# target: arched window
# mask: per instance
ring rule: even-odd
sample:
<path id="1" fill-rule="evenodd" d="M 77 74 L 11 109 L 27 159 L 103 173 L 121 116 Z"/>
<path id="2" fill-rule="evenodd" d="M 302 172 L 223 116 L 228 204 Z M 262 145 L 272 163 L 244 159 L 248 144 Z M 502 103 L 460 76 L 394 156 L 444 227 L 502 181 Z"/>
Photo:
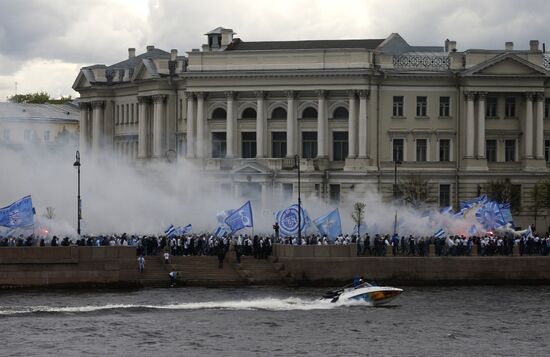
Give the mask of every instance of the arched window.
<path id="1" fill-rule="evenodd" d="M 344 107 L 338 107 L 334 110 L 333 114 L 333 118 L 336 119 L 348 119 L 349 115 L 349 114 L 348 110 Z"/>
<path id="2" fill-rule="evenodd" d="M 271 119 L 287 119 L 287 111 L 282 107 L 278 107 L 274 109 L 271 114 Z"/>
<path id="3" fill-rule="evenodd" d="M 311 107 L 307 107 L 302 113 L 302 118 L 305 119 L 317 119 L 318 115 L 317 111 L 315 108 Z"/>
<path id="4" fill-rule="evenodd" d="M 242 119 L 256 119 L 257 115 L 256 110 L 252 108 L 246 108 L 242 113 Z"/>
<path id="5" fill-rule="evenodd" d="M 218 108 L 214 110 L 212 114 L 212 119 L 225 119 L 227 118 L 227 114 L 225 109 L 221 108 Z"/>

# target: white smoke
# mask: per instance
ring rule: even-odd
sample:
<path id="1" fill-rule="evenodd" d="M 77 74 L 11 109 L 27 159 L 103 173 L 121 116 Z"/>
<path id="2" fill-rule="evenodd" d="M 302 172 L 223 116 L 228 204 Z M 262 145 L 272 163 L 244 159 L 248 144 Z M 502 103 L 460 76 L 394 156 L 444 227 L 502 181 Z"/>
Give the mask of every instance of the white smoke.
<path id="1" fill-rule="evenodd" d="M 174 165 L 162 162 L 134 165 L 105 156 L 100 162 L 81 155 L 82 234 L 109 234 L 125 232 L 131 234 L 161 234 L 168 225 L 185 225 L 191 223 L 195 233 L 214 231 L 217 225 L 216 214 L 222 210 L 239 208 L 247 200 L 224 190 L 219 179 L 198 169 L 187 160 L 179 159 Z M 36 226 L 42 231 L 46 229 L 49 235 L 75 235 L 77 216 L 77 172 L 73 164 L 75 160 L 75 150 L 69 146 L 53 151 L 37 147 L 28 147 L 22 151 L 0 148 L 0 188 L 0 205 L 5 206 L 26 195 L 31 195 L 37 212 Z M 464 234 L 476 221 L 474 215 L 458 220 L 434 211 L 429 217 L 422 217 L 420 210 L 384 202 L 373 186 L 364 193 L 353 193 L 346 196 L 339 208 L 344 233 L 351 233 L 355 223 L 350 219 L 354 202 L 366 202 L 365 220 L 370 234 L 381 233 L 393 233 L 395 218 L 397 211 L 398 233 L 430 236 L 443 226 L 448 234 Z M 283 202 L 274 192 L 271 202 L 264 204 L 266 211 L 254 204 L 254 233 L 271 233 L 274 221 L 273 212 L 284 208 L 294 202 Z M 336 207 L 314 197 L 303 197 L 303 203 L 312 220 L 326 214 Z M 55 219 L 46 219 L 43 214 L 48 206 L 55 209 Z M 313 227 L 307 232 L 318 233 Z M 260 202 L 259 196 L 252 202 Z"/>

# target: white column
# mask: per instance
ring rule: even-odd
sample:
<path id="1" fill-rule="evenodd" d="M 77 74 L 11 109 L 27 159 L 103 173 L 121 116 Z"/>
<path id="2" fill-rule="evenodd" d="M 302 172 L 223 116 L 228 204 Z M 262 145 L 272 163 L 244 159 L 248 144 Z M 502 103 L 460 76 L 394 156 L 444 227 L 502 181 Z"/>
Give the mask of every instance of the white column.
<path id="1" fill-rule="evenodd" d="M 464 155 L 468 158 L 474 157 L 475 124 L 474 119 L 474 100 L 475 92 L 464 92 L 466 103 L 466 155 Z"/>
<path id="2" fill-rule="evenodd" d="M 478 118 L 477 116 L 478 124 L 478 129 L 477 136 L 478 140 L 477 145 L 477 158 L 481 159 L 485 158 L 485 104 L 486 92 L 478 92 Z"/>
<path id="3" fill-rule="evenodd" d="M 195 158 L 195 133 L 194 98 L 194 94 L 191 92 L 186 92 L 185 94 L 187 101 L 187 111 L 186 142 L 187 158 Z"/>
<path id="4" fill-rule="evenodd" d="M 544 159 L 544 126 L 543 122 L 544 114 L 544 93 L 538 93 L 536 97 L 536 133 L 535 154 L 537 159 Z"/>
<path id="5" fill-rule="evenodd" d="M 349 101 L 349 107 L 348 114 L 349 112 L 348 123 L 348 158 L 355 158 L 357 154 L 356 151 L 357 126 L 356 111 L 356 94 L 354 90 L 348 91 Z"/>
<path id="6" fill-rule="evenodd" d="M 368 126 L 367 109 L 368 111 L 367 103 L 367 99 L 369 94 L 369 90 L 361 90 L 358 92 L 360 101 L 359 102 L 359 119 L 358 117 L 359 125 L 359 158 L 368 158 Z"/>
<path id="7" fill-rule="evenodd" d="M 235 157 L 235 144 L 234 146 L 235 138 L 235 130 L 234 107 L 234 92 L 226 92 L 227 104 L 227 116 L 226 133 L 227 146 L 226 157 L 231 158 Z"/>
<path id="8" fill-rule="evenodd" d="M 88 119 L 90 108 L 90 103 L 84 102 L 79 103 L 80 109 L 80 130 L 79 149 L 81 155 L 87 155 L 89 146 L 88 141 L 89 134 L 88 131 Z"/>
<path id="9" fill-rule="evenodd" d="M 153 157 L 163 157 L 164 154 L 164 105 L 166 97 L 165 95 L 156 95 L 152 97 L 154 104 L 153 130 Z"/>
<path id="10" fill-rule="evenodd" d="M 99 156 L 103 141 L 103 114 L 105 103 L 104 101 L 92 101 L 93 115 L 93 121 L 92 126 L 93 130 L 92 143 L 92 152 L 94 157 L 96 158 Z"/>
<path id="11" fill-rule="evenodd" d="M 296 147 L 296 125 L 297 127 L 295 116 L 295 107 L 294 103 L 295 97 L 295 91 L 287 91 L 287 152 L 287 157 L 293 157 L 297 154 Z"/>
<path id="12" fill-rule="evenodd" d="M 256 139 L 257 153 L 256 157 L 261 158 L 265 157 L 266 139 L 266 120 L 264 111 L 264 105 L 265 93 L 262 91 L 256 91 L 257 103 L 257 107 L 256 130 Z M 262 193 L 263 195 L 264 185 L 266 184 L 262 184 Z"/>
<path id="13" fill-rule="evenodd" d="M 527 160 L 533 158 L 533 101 L 534 93 L 526 93 L 526 107 L 524 133 L 524 156 Z"/>
<path id="14" fill-rule="evenodd" d="M 317 141 L 317 158 L 327 158 L 328 156 L 327 144 L 328 132 L 328 121 L 326 113 L 326 96 L 327 94 L 325 90 L 317 90 L 318 102 L 318 107 L 317 130 L 318 134 Z"/>
<path id="15" fill-rule="evenodd" d="M 142 159 L 148 157 L 148 139 L 147 126 L 148 120 L 147 116 L 148 108 L 148 104 L 150 101 L 150 97 L 140 96 L 138 97 L 139 107 L 139 112 L 138 135 L 138 158 Z"/>
<path id="16" fill-rule="evenodd" d="M 197 158 L 205 158 L 205 115 L 204 106 L 205 94 L 201 92 L 196 92 L 197 104 L 197 116 L 196 114 L 197 122 L 197 127 L 196 148 Z"/>

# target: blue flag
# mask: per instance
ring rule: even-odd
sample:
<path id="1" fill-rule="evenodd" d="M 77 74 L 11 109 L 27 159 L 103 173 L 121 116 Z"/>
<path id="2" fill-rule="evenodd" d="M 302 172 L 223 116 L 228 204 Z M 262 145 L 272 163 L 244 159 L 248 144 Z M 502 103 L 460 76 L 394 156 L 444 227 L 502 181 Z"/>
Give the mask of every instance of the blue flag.
<path id="1" fill-rule="evenodd" d="M 292 236 L 298 234 L 299 226 L 301 232 L 305 232 L 311 221 L 306 211 L 302 204 L 300 211 L 300 223 L 298 217 L 298 204 L 293 204 L 287 208 L 276 212 L 275 215 L 276 220 L 279 225 L 280 233 L 285 236 Z"/>
<path id="2" fill-rule="evenodd" d="M 446 235 L 445 231 L 441 228 L 439 230 L 434 233 L 434 237 L 437 238 L 442 238 Z"/>
<path id="3" fill-rule="evenodd" d="M 247 201 L 244 205 L 239 208 L 235 210 L 225 219 L 225 223 L 228 225 L 231 230 L 231 234 L 232 234 L 246 227 L 253 227 L 253 220 L 252 209 L 250 201 Z"/>
<path id="4" fill-rule="evenodd" d="M 192 226 L 193 225 L 189 224 L 188 225 L 175 228 L 173 235 L 177 235 L 180 236 L 191 232 L 192 230 Z"/>
<path id="5" fill-rule="evenodd" d="M 214 235 L 219 238 L 224 236 L 226 232 L 224 228 L 225 227 L 219 226 L 215 229 Z"/>
<path id="6" fill-rule="evenodd" d="M 469 236 L 473 236 L 477 233 L 477 229 L 476 225 L 472 225 L 468 230 L 468 234 Z"/>
<path id="7" fill-rule="evenodd" d="M 175 234 L 175 228 L 172 224 L 170 225 L 164 230 L 164 234 L 169 237 Z"/>
<path id="8" fill-rule="evenodd" d="M 342 234 L 341 223 L 340 217 L 338 209 L 335 210 L 324 216 L 317 218 L 314 222 L 319 231 L 322 235 L 326 235 L 328 237 L 333 241 L 338 235 Z"/>
<path id="9" fill-rule="evenodd" d="M 476 218 L 483 226 L 487 230 L 493 230 L 506 224 L 502 216 L 498 203 L 493 201 L 489 201 L 482 206 L 476 213 Z"/>
<path id="10" fill-rule="evenodd" d="M 10 205 L 0 209 L 0 226 L 3 226 L 11 228 L 27 227 L 34 224 L 34 210 L 32 206 L 32 200 L 30 195 L 15 202 Z"/>

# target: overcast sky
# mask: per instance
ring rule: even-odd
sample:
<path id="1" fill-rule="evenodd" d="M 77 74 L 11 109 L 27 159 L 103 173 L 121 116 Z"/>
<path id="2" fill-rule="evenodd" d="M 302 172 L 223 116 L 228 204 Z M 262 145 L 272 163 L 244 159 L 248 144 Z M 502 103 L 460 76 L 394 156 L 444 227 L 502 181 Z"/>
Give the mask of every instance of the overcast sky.
<path id="1" fill-rule="evenodd" d="M 505 41 L 513 41 L 516 49 L 527 49 L 529 40 L 534 39 L 550 43 L 549 20 L 550 0 L 477 0 L 445 1 L 336 0 L 229 0 L 70 0 L 0 0 L 0 101 L 14 94 L 16 81 L 18 93 L 46 91 L 53 97 L 64 95 L 78 96 L 71 87 L 81 67 L 93 64 L 112 64 L 127 58 L 127 48 L 136 47 L 138 55 L 150 44 L 168 51 L 174 47 L 181 53 L 201 46 L 205 41 L 204 33 L 219 26 L 232 28 L 243 41 L 316 39 L 384 38 L 393 32 L 398 32 L 412 45 L 442 45 L 446 38 L 456 40 L 458 49 L 479 48 L 503 49 Z"/>

